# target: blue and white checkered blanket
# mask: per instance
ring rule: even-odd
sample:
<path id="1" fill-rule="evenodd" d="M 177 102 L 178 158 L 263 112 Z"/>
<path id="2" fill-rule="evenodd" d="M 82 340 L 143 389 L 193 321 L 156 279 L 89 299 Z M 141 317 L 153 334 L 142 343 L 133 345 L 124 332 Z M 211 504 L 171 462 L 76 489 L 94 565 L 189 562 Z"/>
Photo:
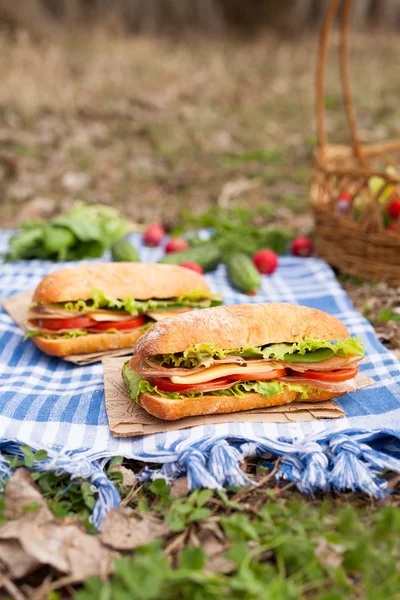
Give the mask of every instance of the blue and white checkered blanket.
<path id="1" fill-rule="evenodd" d="M 0 449 L 9 453 L 18 453 L 18 443 L 48 449 L 48 458 L 34 466 L 40 469 L 62 469 L 74 476 L 88 477 L 100 492 L 92 521 L 99 527 L 106 510 L 118 504 L 118 495 L 102 469 L 108 459 L 116 455 L 138 459 L 147 463 L 162 463 L 162 468 L 155 472 L 148 470 L 148 477 L 163 476 L 170 479 L 187 472 L 191 487 L 206 486 L 214 488 L 247 482 L 239 465 L 244 456 L 281 455 L 279 476 L 296 481 L 299 489 L 311 493 L 317 489 L 359 490 L 383 498 L 386 483 L 377 474 L 387 467 L 400 473 L 400 363 L 378 340 L 371 325 L 356 311 L 328 265 L 320 260 L 282 257 L 276 274 L 264 278 L 259 294 L 250 299 L 230 287 L 223 265 L 207 277 L 212 289 L 223 294 L 225 304 L 271 301 L 291 302 L 317 308 L 335 315 L 347 325 L 352 335 L 363 337 L 367 356 L 360 371 L 376 380 L 375 385 L 338 399 L 337 403 L 346 413 L 346 418 L 283 424 L 255 423 L 232 423 L 204 426 L 135 438 L 113 438 L 109 430 L 105 408 L 102 367 L 100 363 L 86 366 L 76 366 L 41 353 L 30 341 L 23 342 L 23 333 L 4 311 L 0 311 Z M 68 265 L 34 260 L 0 265 L 0 295 L 4 297 L 34 288 L 46 274 Z M 144 262 L 155 262 L 163 250 L 142 247 L 138 236 L 133 236 L 134 243 L 139 247 Z M 4 232 L 0 236 L 0 252 L 5 251 L 9 234 Z M 7 462 L 0 462 L 0 472 L 8 473 Z"/>

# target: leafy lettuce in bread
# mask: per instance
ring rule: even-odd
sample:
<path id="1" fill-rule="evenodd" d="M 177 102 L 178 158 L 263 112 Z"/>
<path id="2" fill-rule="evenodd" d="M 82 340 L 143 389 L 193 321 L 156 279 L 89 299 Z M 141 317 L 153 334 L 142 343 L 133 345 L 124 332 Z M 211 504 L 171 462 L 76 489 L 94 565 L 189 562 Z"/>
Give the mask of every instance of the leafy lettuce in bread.
<path id="1" fill-rule="evenodd" d="M 280 382 L 275 380 L 269 381 L 240 381 L 233 386 L 227 389 L 213 390 L 211 395 L 219 395 L 223 396 L 230 395 L 238 397 L 242 397 L 251 392 L 258 393 L 266 397 L 272 397 L 282 393 L 287 389 L 301 394 L 301 398 L 305 400 L 312 388 L 305 385 Z M 200 397 L 204 395 L 202 392 L 187 392 L 184 394 L 177 392 L 167 392 L 160 390 L 148 381 L 141 378 L 141 375 L 128 368 L 129 361 L 127 361 L 123 368 L 123 376 L 132 400 L 138 402 L 140 393 L 145 393 L 153 396 L 156 395 L 166 399 L 182 399 L 194 397 Z"/>
<path id="2" fill-rule="evenodd" d="M 192 308 L 206 308 L 220 305 L 222 302 L 222 298 L 220 294 L 215 294 L 208 290 L 201 288 L 193 290 L 175 298 L 161 299 L 137 300 L 128 297 L 124 300 L 119 300 L 110 296 L 105 294 L 101 289 L 92 288 L 92 300 L 80 300 L 52 305 L 65 310 L 85 312 L 89 310 L 98 309 L 104 309 L 123 310 L 128 312 L 133 315 L 147 312 L 151 310 L 168 310 L 185 307 Z"/>
<path id="3" fill-rule="evenodd" d="M 343 357 L 354 355 L 364 355 L 363 341 L 359 338 L 348 338 L 334 342 L 318 340 L 311 336 L 292 343 L 284 343 L 272 344 L 262 347 L 245 346 L 235 349 L 225 350 L 208 343 L 201 343 L 189 348 L 184 353 L 156 355 L 149 357 L 151 361 L 162 366 L 167 366 L 187 368 L 194 368 L 209 358 L 225 358 L 229 355 L 240 356 L 247 358 L 274 359 L 292 362 L 319 362 L 335 355 Z"/>

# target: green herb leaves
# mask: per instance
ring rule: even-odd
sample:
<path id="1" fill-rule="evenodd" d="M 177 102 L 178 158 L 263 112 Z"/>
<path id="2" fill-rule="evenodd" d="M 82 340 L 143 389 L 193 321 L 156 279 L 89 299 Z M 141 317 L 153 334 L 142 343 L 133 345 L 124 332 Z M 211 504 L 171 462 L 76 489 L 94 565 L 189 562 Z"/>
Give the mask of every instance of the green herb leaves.
<path id="1" fill-rule="evenodd" d="M 25 259 L 45 259 L 58 261 L 79 260 L 86 258 L 95 258 L 99 257 L 118 240 L 127 234 L 131 230 L 130 223 L 120 216 L 119 212 L 111 207 L 100 205 L 87 205 L 77 202 L 71 210 L 46 222 L 30 221 L 23 224 L 20 232 L 10 239 L 8 252 L 5 257 L 6 261 Z"/>

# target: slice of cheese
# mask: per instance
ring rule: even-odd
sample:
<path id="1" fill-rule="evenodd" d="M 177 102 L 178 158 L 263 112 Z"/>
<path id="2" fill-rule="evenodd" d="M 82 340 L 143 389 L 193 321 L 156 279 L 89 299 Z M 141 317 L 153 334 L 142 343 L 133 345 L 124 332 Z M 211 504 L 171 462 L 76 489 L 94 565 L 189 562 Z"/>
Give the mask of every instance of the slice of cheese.
<path id="1" fill-rule="evenodd" d="M 166 318 L 175 316 L 182 313 L 187 312 L 192 309 L 182 308 L 184 309 L 178 309 L 167 311 L 169 310 L 151 311 L 146 312 L 146 315 L 153 319 L 153 320 L 158 321 L 162 320 Z"/>
<path id="2" fill-rule="evenodd" d="M 241 375 L 249 373 L 249 378 L 251 374 L 267 373 L 276 369 L 276 365 L 270 363 L 262 365 L 260 363 L 256 368 L 252 365 L 242 366 L 227 364 L 213 366 L 202 371 L 181 377 L 182 376 L 172 376 L 170 379 L 173 384 L 195 384 L 207 382 L 217 378 L 240 374 Z"/>
<path id="3" fill-rule="evenodd" d="M 137 315 L 133 315 L 125 311 L 99 310 L 101 311 L 97 311 L 85 313 L 85 316 L 89 317 L 97 321 L 102 322 L 121 322 L 133 319 Z"/>

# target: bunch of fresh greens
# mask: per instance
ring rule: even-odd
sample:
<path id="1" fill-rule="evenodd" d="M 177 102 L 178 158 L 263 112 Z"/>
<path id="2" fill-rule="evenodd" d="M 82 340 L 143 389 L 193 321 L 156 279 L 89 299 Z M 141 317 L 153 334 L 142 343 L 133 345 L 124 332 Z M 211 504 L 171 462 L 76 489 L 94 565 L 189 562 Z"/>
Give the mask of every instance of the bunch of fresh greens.
<path id="1" fill-rule="evenodd" d="M 95 258 L 99 257 L 118 240 L 127 234 L 131 229 L 129 222 L 122 217 L 114 208 L 102 205 L 88 205 L 81 203 L 76 203 L 72 209 L 46 222 L 36 221 L 28 221 L 23 224 L 20 232 L 10 239 L 8 252 L 5 257 L 6 261 L 25 259 L 43 259 L 59 261 L 80 260 L 86 258 Z"/>
<path id="2" fill-rule="evenodd" d="M 211 228 L 213 232 L 209 241 L 204 241 L 195 234 L 189 237 L 190 246 L 200 247 L 210 241 L 219 247 L 224 262 L 234 252 L 242 252 L 251 256 L 255 254 L 258 250 L 268 248 L 279 254 L 285 253 L 289 242 L 294 236 L 293 230 L 269 225 L 258 225 L 259 220 L 265 222 L 269 220 L 271 210 L 268 204 L 262 209 L 255 210 L 238 207 L 227 210 L 223 210 L 218 207 L 213 208 L 199 217 L 185 216 L 185 225 L 196 228 Z"/>

